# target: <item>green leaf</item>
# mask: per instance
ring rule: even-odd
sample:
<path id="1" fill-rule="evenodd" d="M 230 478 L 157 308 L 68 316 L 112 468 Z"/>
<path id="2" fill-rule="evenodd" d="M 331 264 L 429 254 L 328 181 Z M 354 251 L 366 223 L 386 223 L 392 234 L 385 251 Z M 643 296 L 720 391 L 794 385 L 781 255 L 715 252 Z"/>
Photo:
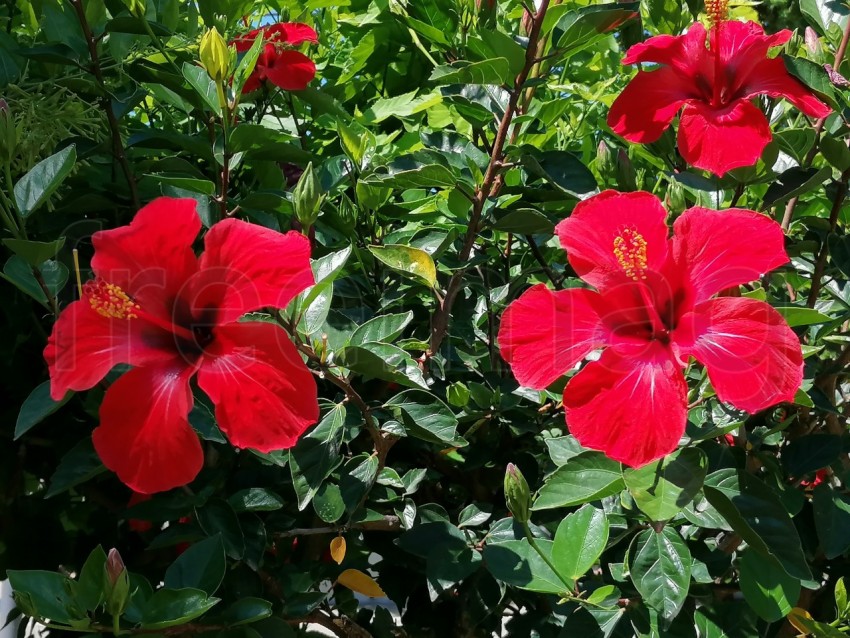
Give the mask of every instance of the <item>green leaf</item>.
<path id="1" fill-rule="evenodd" d="M 407 246 L 389 244 L 381 246 L 369 246 L 369 251 L 380 261 L 395 271 L 400 273 L 431 288 L 436 286 L 436 268 L 432 257 L 425 251 Z"/>
<path id="2" fill-rule="evenodd" d="M 763 207 L 770 207 L 802 194 L 812 191 L 818 188 L 832 176 L 832 167 L 810 168 L 793 167 L 785 171 L 772 181 L 763 198 Z"/>
<path id="3" fill-rule="evenodd" d="M 89 611 L 95 611 L 104 599 L 104 569 L 108 556 L 99 544 L 89 555 L 80 572 L 77 590 L 77 597 L 81 605 Z"/>
<path id="4" fill-rule="evenodd" d="M 593 192 L 597 189 L 597 182 L 591 171 L 587 168 L 577 156 L 567 151 L 546 151 L 542 152 L 524 147 L 520 160 L 529 173 L 541 177 L 563 191 L 576 197 Z"/>
<path id="5" fill-rule="evenodd" d="M 811 574 L 802 551 L 797 531 L 788 513 L 777 496 L 760 480 L 748 474 L 730 468 L 719 470 L 708 475 L 705 482 L 704 491 L 706 498 L 740 536 L 750 545 L 751 549 L 769 559 L 776 559 L 790 576 L 806 581 L 811 580 Z"/>
<path id="6" fill-rule="evenodd" d="M 263 38 L 257 37 L 252 44 L 250 49 L 242 55 L 233 76 L 233 93 L 239 96 L 245 83 L 254 70 L 261 51 L 266 43 Z"/>
<path id="7" fill-rule="evenodd" d="M 445 403 L 431 393 L 420 390 L 408 390 L 398 394 L 385 403 L 384 407 L 389 408 L 402 423 L 411 435 L 424 440 L 440 444 L 447 444 L 457 447 L 465 446 L 468 442 L 457 434 L 458 421 L 454 414 Z"/>
<path id="8" fill-rule="evenodd" d="M 198 523 L 208 536 L 221 535 L 226 555 L 235 560 L 241 559 L 245 551 L 245 538 L 238 519 L 232 507 L 224 500 L 220 498 L 210 499 L 203 507 L 195 509 Z"/>
<path id="9" fill-rule="evenodd" d="M 584 575 L 597 561 L 608 541 L 609 525 L 605 513 L 588 504 L 565 517 L 557 528 L 552 549 L 552 560 L 559 573 L 574 580 Z"/>
<path id="10" fill-rule="evenodd" d="M 639 16 L 639 3 L 610 3 L 585 7 L 565 14 L 558 22 L 554 30 L 553 39 L 556 43 L 556 47 L 562 51 L 564 56 L 570 56 L 590 46 L 627 22 Z"/>
<path id="11" fill-rule="evenodd" d="M 405 351 L 395 346 L 389 344 L 372 342 L 356 346 L 352 345 L 344 347 L 336 353 L 336 361 L 341 365 L 367 378 L 375 378 L 397 383 L 407 387 L 418 387 L 424 389 L 429 389 L 418 363 Z"/>
<path id="12" fill-rule="evenodd" d="M 775 560 L 766 560 L 755 552 L 745 551 L 739 563 L 739 581 L 741 590 L 747 602 L 760 617 L 769 622 L 779 621 L 789 613 L 797 600 L 801 589 L 800 582 L 787 574 Z"/>
<path id="13" fill-rule="evenodd" d="M 795 57 L 783 54 L 782 57 L 790 74 L 798 79 L 805 85 L 817 93 L 834 107 L 838 104 L 831 80 L 823 66 L 804 58 Z"/>
<path id="14" fill-rule="evenodd" d="M 72 144 L 38 163 L 16 183 L 13 189 L 15 204 L 21 215 L 26 218 L 34 211 L 41 206 L 69 175 L 76 162 L 76 149 Z"/>
<path id="15" fill-rule="evenodd" d="M 335 523 L 342 517 L 345 512 L 345 506 L 340 488 L 335 484 L 328 482 L 324 482 L 315 495 L 313 499 L 313 506 L 316 513 L 321 519 L 327 523 Z"/>
<path id="16" fill-rule="evenodd" d="M 48 416 L 55 412 L 73 396 L 73 392 L 68 392 L 64 398 L 57 402 L 50 397 L 50 381 L 45 381 L 35 388 L 24 401 L 18 415 L 15 427 L 14 440 L 18 439 Z"/>
<path id="17" fill-rule="evenodd" d="M 323 482 L 341 463 L 340 448 L 342 441 L 346 412 L 344 404 L 338 404 L 326 413 L 318 425 L 306 435 L 301 438 L 289 454 L 289 462 L 293 485 L 298 501 L 298 511 L 304 510 L 316 494 Z"/>
<path id="18" fill-rule="evenodd" d="M 838 268 L 844 276 L 850 278 L 850 235 L 839 235 L 835 233 L 830 233 L 827 237 L 830 261 Z"/>
<path id="19" fill-rule="evenodd" d="M 493 229 L 519 234 L 550 234 L 554 232 L 554 224 L 542 213 L 534 209 L 528 208 L 520 208 L 506 211 L 497 217 Z"/>
<path id="20" fill-rule="evenodd" d="M 442 101 L 442 97 L 437 91 L 417 96 L 417 90 L 405 94 L 393 97 L 379 99 L 373 102 L 360 118 L 363 124 L 374 124 L 379 123 L 391 117 L 406 118 L 419 113 L 438 104 Z"/>
<path id="21" fill-rule="evenodd" d="M 21 257 L 32 266 L 36 267 L 55 256 L 63 246 L 66 238 L 62 237 L 57 240 L 49 242 L 45 242 L 15 239 L 2 239 L 3 243 L 13 252 Z"/>
<path id="22" fill-rule="evenodd" d="M 427 188 L 454 188 L 458 182 L 458 176 L 449 168 L 440 164 L 423 162 L 411 156 L 396 158 L 386 168 L 387 172 L 373 173 L 363 178 L 364 183 L 400 189 Z"/>
<path id="23" fill-rule="evenodd" d="M 456 61 L 449 65 L 434 67 L 429 80 L 440 86 L 445 85 L 460 84 L 504 85 L 512 82 L 509 62 L 504 56 L 476 62 L 471 62 L 463 60 Z"/>
<path id="24" fill-rule="evenodd" d="M 2 277 L 14 285 L 22 291 L 46 307 L 48 307 L 47 297 L 33 273 L 33 268 L 21 257 L 14 255 L 5 263 Z M 69 272 L 66 266 L 57 260 L 48 260 L 37 268 L 41 275 L 49 292 L 54 296 L 62 289 L 67 282 Z"/>
<path id="25" fill-rule="evenodd" d="M 413 312 L 409 311 L 405 313 L 378 316 L 364 323 L 356 329 L 350 338 L 349 343 L 352 345 L 362 345 L 368 342 L 391 342 L 401 335 L 404 329 L 413 320 Z"/>
<path id="26" fill-rule="evenodd" d="M 235 127 L 232 131 L 229 138 L 230 150 L 234 153 L 242 152 L 248 154 L 252 159 L 304 164 L 313 159 L 312 154 L 300 148 L 295 138 L 285 132 L 272 130 L 262 125 L 243 123 Z"/>
<path id="27" fill-rule="evenodd" d="M 652 521 L 664 521 L 676 516 L 685 506 L 693 500 L 701 488 L 707 472 L 707 460 L 704 453 L 697 448 L 684 448 L 664 457 L 658 461 L 636 469 L 628 469 L 623 472 L 624 483 L 638 506 Z"/>
<path id="28" fill-rule="evenodd" d="M 264 599 L 253 597 L 248 597 L 238 600 L 229 606 L 222 616 L 222 624 L 232 627 L 259 621 L 272 616 L 272 604 Z"/>
<path id="29" fill-rule="evenodd" d="M 836 491 L 828 485 L 823 484 L 816 486 L 813 492 L 813 503 L 815 526 L 822 551 L 827 559 L 833 559 L 845 553 L 850 546 L 850 498 Z"/>
<path id="30" fill-rule="evenodd" d="M 497 580 L 527 590 L 544 593 L 557 594 L 565 592 L 567 587 L 525 539 L 520 540 L 512 540 L 486 545 L 483 551 L 484 560 L 488 570 Z M 536 543 L 540 546 L 541 550 L 551 555 L 553 542 L 536 538 Z"/>
<path id="31" fill-rule="evenodd" d="M 257 487 L 259 488 L 249 488 L 241 490 L 235 493 L 228 498 L 228 502 L 236 512 L 257 511 L 273 511 L 281 509 L 285 504 L 284 499 L 270 489 Z"/>
<path id="32" fill-rule="evenodd" d="M 221 108 L 215 83 L 205 70 L 199 66 L 184 62 L 182 66 L 182 75 L 206 105 L 210 107 L 211 111 L 217 115 L 221 115 Z"/>
<path id="33" fill-rule="evenodd" d="M 818 143 L 820 152 L 827 161 L 834 167 L 843 172 L 850 167 L 850 149 L 841 141 L 835 137 L 829 135 L 825 135 L 820 138 Z"/>
<path id="34" fill-rule="evenodd" d="M 532 507 L 534 511 L 582 504 L 603 498 L 621 491 L 625 485 L 622 477 L 620 464 L 610 459 L 600 452 L 585 452 L 572 458 L 547 477 Z"/>
<path id="35" fill-rule="evenodd" d="M 832 318 L 816 310 L 809 308 L 797 306 L 776 306 L 775 308 L 786 320 L 791 327 L 824 323 L 830 322 Z"/>
<path id="36" fill-rule="evenodd" d="M 76 599 L 79 584 L 58 573 L 46 571 L 34 570 L 29 571 L 9 570 L 5 572 L 16 595 L 26 595 L 29 602 L 34 608 L 35 615 L 42 619 L 48 618 L 57 623 L 69 624 L 75 620 L 83 620 L 86 616 L 85 611 Z"/>
<path id="37" fill-rule="evenodd" d="M 782 450 L 781 461 L 790 476 L 801 477 L 829 465 L 838 458 L 842 451 L 842 436 L 827 434 L 810 434 L 793 440 Z"/>
<path id="38" fill-rule="evenodd" d="M 162 24 L 148 20 L 144 20 L 131 16 L 124 15 L 112 19 L 107 22 L 104 27 L 104 31 L 108 33 L 120 33 L 138 35 L 149 35 L 144 23 L 146 21 L 152 32 L 159 37 L 169 37 L 174 34 Z"/>
<path id="39" fill-rule="evenodd" d="M 142 612 L 141 629 L 162 629 L 186 623 L 202 615 L 220 601 L 218 598 L 211 598 L 203 591 L 189 588 L 176 590 L 167 588 L 163 588 L 156 591 L 145 603 Z"/>
<path id="40" fill-rule="evenodd" d="M 164 578 L 165 586 L 172 589 L 178 589 L 191 588 L 200 590 L 211 596 L 215 593 L 224 578 L 226 567 L 224 546 L 221 536 L 217 534 L 208 538 L 193 544 L 185 551 L 167 568 Z"/>
<path id="41" fill-rule="evenodd" d="M 105 468 L 102 464 L 99 457 L 95 451 L 90 436 L 82 440 L 63 456 L 50 480 L 50 485 L 44 498 L 50 498 L 86 481 L 103 472 Z"/>
<path id="42" fill-rule="evenodd" d="M 659 533 L 652 529 L 645 529 L 633 539 L 628 552 L 628 567 L 631 579 L 646 604 L 657 611 L 667 620 L 674 618 L 679 612 L 687 596 L 690 582 L 692 559 L 687 545 L 676 530 L 670 527 L 665 527 Z"/>

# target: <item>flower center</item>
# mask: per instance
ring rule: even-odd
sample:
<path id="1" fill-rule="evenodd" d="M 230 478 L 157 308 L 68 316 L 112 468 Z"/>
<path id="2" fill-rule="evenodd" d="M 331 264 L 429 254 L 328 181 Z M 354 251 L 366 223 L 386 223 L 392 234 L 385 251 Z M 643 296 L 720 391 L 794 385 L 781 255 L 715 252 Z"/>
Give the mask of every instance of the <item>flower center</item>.
<path id="1" fill-rule="evenodd" d="M 646 279 L 647 259 L 647 243 L 643 236 L 632 228 L 623 228 L 613 240 L 613 252 L 617 260 L 627 277 L 637 281 Z"/>
<path id="2" fill-rule="evenodd" d="M 728 18 L 728 0 L 705 0 L 705 7 L 706 13 L 712 25 L 716 26 L 719 23 Z"/>
<path id="3" fill-rule="evenodd" d="M 83 288 L 83 294 L 87 298 L 92 309 L 105 318 L 127 319 L 133 319 L 138 317 L 139 306 L 118 286 L 104 281 L 99 278 L 87 282 Z"/>

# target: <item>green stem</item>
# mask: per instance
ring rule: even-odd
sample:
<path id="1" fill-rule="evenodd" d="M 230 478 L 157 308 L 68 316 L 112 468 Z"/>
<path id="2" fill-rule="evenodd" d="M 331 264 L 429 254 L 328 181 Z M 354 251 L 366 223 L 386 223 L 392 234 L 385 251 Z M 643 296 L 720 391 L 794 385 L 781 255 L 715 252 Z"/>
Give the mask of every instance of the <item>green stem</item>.
<path id="1" fill-rule="evenodd" d="M 572 589 L 573 583 L 562 575 L 557 568 L 539 546 L 536 541 L 527 522 L 522 523 L 525 535 L 531 547 L 534 549 L 547 565 L 558 577 L 562 581 L 566 587 L 566 592 Z M 573 598 L 569 593 L 565 593 L 564 598 Z"/>
<path id="2" fill-rule="evenodd" d="M 120 615 L 115 613 L 112 617 L 112 631 L 115 636 L 119 636 L 121 631 L 120 626 Z"/>
<path id="3" fill-rule="evenodd" d="M 164 57 L 167 62 L 171 66 L 178 76 L 182 77 L 182 72 L 168 54 L 165 49 L 161 41 L 153 31 L 145 18 L 141 15 L 140 19 L 149 38 L 150 37 L 155 46 Z"/>

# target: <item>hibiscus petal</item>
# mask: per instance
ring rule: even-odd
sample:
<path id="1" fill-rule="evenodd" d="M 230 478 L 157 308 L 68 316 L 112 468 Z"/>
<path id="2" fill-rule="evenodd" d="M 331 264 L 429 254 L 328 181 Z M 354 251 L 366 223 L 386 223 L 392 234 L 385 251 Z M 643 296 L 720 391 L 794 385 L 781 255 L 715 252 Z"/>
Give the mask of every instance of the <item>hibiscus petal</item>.
<path id="1" fill-rule="evenodd" d="M 138 319 L 118 319 L 105 317 L 93 310 L 86 300 L 74 302 L 64 309 L 56 321 L 44 352 L 51 380 L 51 397 L 58 401 L 70 390 L 79 391 L 91 388 L 105 376 L 116 364 L 142 365 L 173 358 L 173 337 L 158 328 Z"/>
<path id="2" fill-rule="evenodd" d="M 764 94 L 774 98 L 784 97 L 802 112 L 812 117 L 821 118 L 825 117 L 831 113 L 832 109 L 820 100 L 801 82 L 789 74 L 781 58 L 763 59 L 745 79 L 740 91 L 741 97 L 749 98 L 760 94 Z"/>
<path id="3" fill-rule="evenodd" d="M 719 39 L 719 48 L 727 82 L 734 90 L 742 84 L 759 64 L 767 58 L 770 49 L 786 43 L 792 36 L 791 31 L 786 29 L 772 34 L 765 34 L 762 26 L 755 22 L 731 20 L 720 23 Z M 709 36 L 710 42 L 714 43 L 717 33 L 717 27 L 713 27 Z"/>
<path id="4" fill-rule="evenodd" d="M 231 41 L 231 44 L 234 45 L 238 53 L 242 53 L 248 51 L 252 46 L 257 37 L 263 33 L 265 29 L 263 28 L 258 28 L 253 30 L 252 30 L 245 34 L 238 37 Z"/>
<path id="5" fill-rule="evenodd" d="M 624 267 L 615 253 L 615 241 L 625 233 L 637 234 L 645 244 L 645 267 L 650 270 L 659 270 L 666 260 L 668 247 L 666 218 L 667 214 L 658 198 L 650 193 L 640 191 L 627 193 L 608 190 L 577 204 L 570 217 L 561 221 L 555 229 L 573 268 L 582 279 L 599 289 L 611 275 L 622 275 Z"/>
<path id="6" fill-rule="evenodd" d="M 168 490 L 188 483 L 195 478 L 203 464 L 203 452 L 197 436 L 188 423 L 188 415 L 193 403 L 189 382 L 193 369 L 178 358 L 167 362 L 132 369 L 121 377 L 107 390 L 100 408 L 100 426 L 93 431 L 94 446 L 105 466 L 116 473 L 119 479 L 136 492 L 147 494 Z"/>
<path id="7" fill-rule="evenodd" d="M 593 299 L 599 295 L 591 290 L 573 289 L 553 292 L 543 284 L 538 284 L 525 292 L 507 308 L 502 318 L 498 338 L 502 357 L 509 363 L 517 380 L 525 387 L 544 389 L 567 371 L 591 351 L 605 343 L 604 331 L 599 317 L 593 305 Z"/>
<path id="8" fill-rule="evenodd" d="M 780 225 L 768 216 L 746 209 L 729 209 L 721 211 L 697 207 L 685 211 L 674 223 L 673 252 L 675 262 L 688 272 L 688 277 L 695 291 L 695 303 L 705 300 L 724 289 L 749 282 L 789 261 L 784 246 L 784 233 Z"/>
<path id="9" fill-rule="evenodd" d="M 267 39 L 279 42 L 284 42 L 293 46 L 297 46 L 305 42 L 318 43 L 318 37 L 316 31 L 308 25 L 303 23 L 279 23 L 266 28 L 266 36 Z"/>
<path id="10" fill-rule="evenodd" d="M 740 100 L 720 111 L 701 103 L 693 103 L 685 107 L 680 122 L 678 137 L 678 145 L 683 158 L 693 166 L 708 170 L 719 176 L 735 168 L 756 164 L 765 146 L 771 141 L 771 131 L 767 120 L 762 112 L 749 101 Z"/>
<path id="11" fill-rule="evenodd" d="M 693 84 L 697 75 L 712 76 L 713 72 L 710 61 L 710 56 L 706 46 L 706 40 L 707 34 L 704 26 L 700 22 L 695 22 L 684 35 L 676 36 L 666 34 L 652 37 L 643 42 L 634 45 L 628 50 L 622 64 L 651 63 L 663 64 L 673 68 L 684 78 L 689 78 Z"/>
<path id="12" fill-rule="evenodd" d="M 261 226 L 234 219 L 228 219 L 214 225 L 204 238 L 206 249 L 200 259 L 200 272 L 192 283 L 193 308 L 196 317 L 199 309 L 214 308 L 218 309 L 217 323 L 222 324 L 234 321 L 244 314 L 265 307 L 283 308 L 299 293 L 315 282 L 310 263 L 310 241 L 295 231 L 283 234 Z"/>
<path id="13" fill-rule="evenodd" d="M 569 431 L 583 446 L 602 451 L 611 458 L 633 467 L 644 465 L 673 451 L 684 432 L 687 416 L 687 386 L 681 369 L 665 349 L 656 346 L 639 359 L 622 357 L 610 349 L 605 350 L 599 360 L 590 363 L 567 384 L 563 397 Z"/>
<path id="14" fill-rule="evenodd" d="M 315 380 L 284 331 L 272 324 L 245 321 L 215 328 L 215 339 L 198 373 L 198 384 L 213 402 L 218 424 L 234 446 L 268 452 L 292 447 L 307 428 L 318 420 L 319 412 Z"/>
<path id="15" fill-rule="evenodd" d="M 167 317 L 171 316 L 173 301 L 185 283 L 197 270 L 197 260 L 191 247 L 201 228 L 195 199 L 159 197 L 139 210 L 129 225 L 110 230 L 96 232 L 92 239 L 95 250 L 91 265 L 96 275 L 105 281 L 119 286 L 139 303 L 145 311 Z"/>
<path id="16" fill-rule="evenodd" d="M 783 401 L 792 401 L 802 381 L 803 359 L 799 340 L 780 314 L 767 303 L 755 299 L 722 297 L 703 302 L 683 318 L 674 335 L 674 340 L 683 356 L 693 356 L 706 366 L 710 380 L 720 399 L 740 409 L 753 413 Z"/>
<path id="17" fill-rule="evenodd" d="M 283 90 L 296 91 L 305 89 L 316 75 L 316 67 L 312 60 L 303 54 L 297 51 L 284 50 L 279 52 L 270 60 L 266 72 L 266 76 L 269 81 Z"/>
<path id="18" fill-rule="evenodd" d="M 614 132 L 632 142 L 639 143 L 650 143 L 656 141 L 669 126 L 677 113 L 688 100 L 696 96 L 692 81 L 685 80 L 672 68 L 666 67 L 651 71 L 639 71 L 612 104 L 607 119 L 608 124 Z"/>

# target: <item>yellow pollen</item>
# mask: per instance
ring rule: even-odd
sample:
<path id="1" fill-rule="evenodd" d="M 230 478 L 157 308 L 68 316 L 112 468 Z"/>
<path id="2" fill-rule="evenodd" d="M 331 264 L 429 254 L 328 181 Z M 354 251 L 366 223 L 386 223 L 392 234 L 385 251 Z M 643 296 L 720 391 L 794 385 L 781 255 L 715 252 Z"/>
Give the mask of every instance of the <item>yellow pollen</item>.
<path id="1" fill-rule="evenodd" d="M 647 257 L 647 243 L 643 236 L 633 229 L 625 228 L 620 231 L 613 241 L 613 252 L 619 264 L 627 276 L 635 281 L 646 279 Z"/>
<path id="2" fill-rule="evenodd" d="M 108 283 L 100 279 L 87 281 L 83 289 L 84 295 L 88 300 L 92 309 L 104 317 L 120 319 L 131 319 L 139 317 L 134 311 L 140 308 L 119 286 Z"/>
<path id="3" fill-rule="evenodd" d="M 712 25 L 715 26 L 719 23 L 727 19 L 728 15 L 728 0 L 705 0 L 705 7 L 706 13 Z"/>

